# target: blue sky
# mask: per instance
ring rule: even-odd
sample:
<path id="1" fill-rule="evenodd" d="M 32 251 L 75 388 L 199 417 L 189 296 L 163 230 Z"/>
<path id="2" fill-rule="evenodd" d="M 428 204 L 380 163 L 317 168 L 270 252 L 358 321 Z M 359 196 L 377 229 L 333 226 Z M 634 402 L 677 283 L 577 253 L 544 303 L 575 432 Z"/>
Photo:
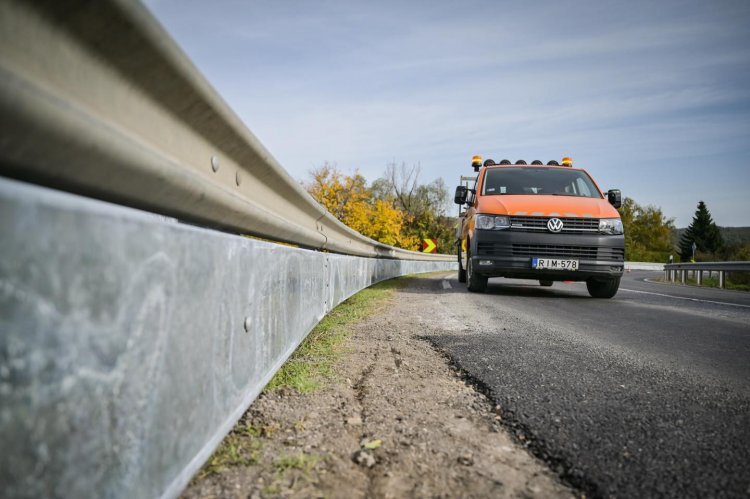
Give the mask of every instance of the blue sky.
<path id="1" fill-rule="evenodd" d="M 641 204 L 657 205 L 682 228 L 690 222 L 699 200 L 704 200 L 719 226 L 750 226 L 750 3 L 746 1 L 565 1 L 514 2 L 494 1 L 377 1 L 256 0 L 248 1 L 146 0 L 146 5 L 249 128 L 295 179 L 307 180 L 309 171 L 329 161 L 347 173 L 358 169 L 370 182 L 382 175 L 388 162 L 420 164 L 423 183 L 442 176 L 450 187 L 457 184 L 459 176 L 471 173 L 470 156 L 546 161 L 571 154 L 577 166 L 588 169 L 603 189 L 618 188 Z"/>

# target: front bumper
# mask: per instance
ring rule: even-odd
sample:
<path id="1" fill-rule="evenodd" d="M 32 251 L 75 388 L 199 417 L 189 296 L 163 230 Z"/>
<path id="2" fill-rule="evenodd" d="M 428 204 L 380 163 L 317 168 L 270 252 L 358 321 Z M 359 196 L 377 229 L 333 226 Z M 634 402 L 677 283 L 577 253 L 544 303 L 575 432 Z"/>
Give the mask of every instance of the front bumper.
<path id="1" fill-rule="evenodd" d="M 591 278 L 610 278 L 622 276 L 624 268 L 624 235 L 578 234 L 557 234 L 549 233 L 484 230 L 477 229 L 471 242 L 472 270 L 479 275 L 490 277 L 503 277 L 529 279 L 582 281 Z M 565 259 L 579 260 L 579 267 L 577 271 L 563 270 L 537 270 L 530 267 L 533 257 L 542 258 Z"/>

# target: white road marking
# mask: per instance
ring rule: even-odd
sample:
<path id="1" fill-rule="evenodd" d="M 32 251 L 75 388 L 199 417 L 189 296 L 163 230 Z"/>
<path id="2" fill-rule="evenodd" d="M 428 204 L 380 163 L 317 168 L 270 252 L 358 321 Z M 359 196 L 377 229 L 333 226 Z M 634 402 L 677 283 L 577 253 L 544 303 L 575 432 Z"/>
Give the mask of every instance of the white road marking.
<path id="1" fill-rule="evenodd" d="M 628 289 L 624 288 L 620 288 L 619 291 L 625 291 L 643 294 L 653 295 L 678 299 L 690 301 L 699 302 L 722 305 L 732 306 L 744 308 L 750 308 L 750 305 L 739 304 L 699 299 L 686 297 L 682 297 L 660 293 L 651 292 L 635 290 Z"/>
<path id="2" fill-rule="evenodd" d="M 442 283 L 443 289 L 451 289 L 452 287 L 449 281 L 447 280 L 443 280 Z"/>

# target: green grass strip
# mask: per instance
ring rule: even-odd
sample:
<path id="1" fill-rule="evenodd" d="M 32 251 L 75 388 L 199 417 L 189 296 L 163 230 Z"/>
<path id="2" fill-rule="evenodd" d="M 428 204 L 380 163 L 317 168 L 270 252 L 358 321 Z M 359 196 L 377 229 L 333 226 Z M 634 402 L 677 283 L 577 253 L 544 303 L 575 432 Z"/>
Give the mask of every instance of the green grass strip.
<path id="1" fill-rule="evenodd" d="M 744 283 L 736 283 L 731 281 L 729 277 L 725 278 L 724 288 L 729 290 L 750 291 L 750 284 Z M 718 277 L 710 277 L 704 276 L 700 286 L 705 287 L 710 287 L 719 288 L 719 281 Z M 697 279 L 694 277 L 687 277 L 684 284 L 698 286 Z M 671 284 L 672 282 L 664 277 L 659 277 L 658 281 Z M 682 284 L 678 275 L 674 282 L 676 284 Z"/>
<path id="2" fill-rule="evenodd" d="M 352 324 L 371 314 L 393 294 L 395 290 L 404 287 L 412 277 L 407 276 L 381 282 L 357 293 L 337 306 L 319 322 L 302 343 L 267 385 L 265 391 L 289 388 L 301 393 L 308 393 L 321 389 L 334 375 L 334 365 L 343 352 L 342 344 L 349 336 Z"/>

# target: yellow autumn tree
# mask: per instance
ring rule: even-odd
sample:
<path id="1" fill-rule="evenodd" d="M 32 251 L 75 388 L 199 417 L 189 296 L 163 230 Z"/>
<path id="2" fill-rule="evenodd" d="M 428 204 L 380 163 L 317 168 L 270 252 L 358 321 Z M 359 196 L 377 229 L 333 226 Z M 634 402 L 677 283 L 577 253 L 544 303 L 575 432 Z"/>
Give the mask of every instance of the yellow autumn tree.
<path id="1" fill-rule="evenodd" d="M 369 237 L 387 244 L 411 250 L 418 250 L 420 245 L 420 241 L 418 237 L 407 233 L 406 228 L 406 221 L 404 213 L 389 203 L 383 200 L 376 200 L 374 205 L 371 229 L 372 233 Z"/>
<path id="2" fill-rule="evenodd" d="M 364 235 L 382 243 L 412 250 L 416 250 L 419 243 L 418 238 L 404 233 L 404 213 L 392 204 L 380 199 L 374 199 L 372 191 L 368 188 L 365 178 L 357 172 L 352 175 L 341 174 L 333 165 L 326 164 L 311 172 L 312 181 L 305 185 L 308 192 L 334 216 L 348 226 Z"/>
<path id="3" fill-rule="evenodd" d="M 352 176 L 346 176 L 341 173 L 332 165 L 326 164 L 311 172 L 312 181 L 304 186 L 308 192 L 335 217 L 343 222 L 351 205 L 368 201 L 371 196 L 367 188 L 365 179 L 358 173 Z"/>

